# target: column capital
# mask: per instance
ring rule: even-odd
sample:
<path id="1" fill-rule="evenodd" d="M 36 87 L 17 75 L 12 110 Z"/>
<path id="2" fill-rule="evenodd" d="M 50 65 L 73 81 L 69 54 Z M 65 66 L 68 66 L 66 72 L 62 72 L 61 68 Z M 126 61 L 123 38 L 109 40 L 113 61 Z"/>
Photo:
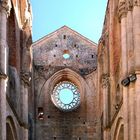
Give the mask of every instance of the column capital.
<path id="1" fill-rule="evenodd" d="M 6 11 L 7 15 L 11 14 L 10 13 L 10 11 L 12 7 L 11 0 L 0 0 L 0 7 Z"/>
<path id="2" fill-rule="evenodd" d="M 133 6 L 140 6 L 140 0 L 133 0 Z"/>
<path id="3" fill-rule="evenodd" d="M 126 1 L 127 0 L 121 0 L 119 1 L 118 10 L 118 15 L 121 22 L 121 18 L 126 17 L 127 12 Z"/>
<path id="4" fill-rule="evenodd" d="M 132 11 L 133 7 L 133 0 L 127 0 L 127 4 L 126 2 L 127 6 L 127 10 L 129 11 Z"/>
<path id="5" fill-rule="evenodd" d="M 0 79 L 6 79 L 8 76 L 4 73 L 3 73 L 1 69 L 0 70 Z"/>
<path id="6" fill-rule="evenodd" d="M 21 71 L 20 75 L 21 74 L 20 78 L 21 76 L 21 81 L 23 81 L 25 85 L 29 86 L 30 84 L 31 79 L 30 72 L 27 72 Z"/>
<path id="7" fill-rule="evenodd" d="M 110 81 L 109 74 L 102 74 L 102 87 L 105 88 L 109 87 L 110 83 Z"/>

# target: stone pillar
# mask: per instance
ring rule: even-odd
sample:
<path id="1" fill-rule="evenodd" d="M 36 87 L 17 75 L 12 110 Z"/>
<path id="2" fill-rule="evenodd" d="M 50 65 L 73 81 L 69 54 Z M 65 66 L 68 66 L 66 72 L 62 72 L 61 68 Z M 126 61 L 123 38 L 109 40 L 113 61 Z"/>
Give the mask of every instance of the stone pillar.
<path id="1" fill-rule="evenodd" d="M 136 105 L 135 106 L 136 112 L 135 117 L 136 115 L 136 140 L 139 140 L 140 138 L 140 1 L 138 0 L 133 0 L 133 32 L 134 46 L 135 62 L 134 60 L 135 64 L 135 72 L 137 75 L 137 79 L 135 85 L 135 101 Z"/>
<path id="2" fill-rule="evenodd" d="M 102 80 L 103 94 L 103 119 L 104 133 L 104 140 L 110 140 L 110 134 L 109 119 L 109 75 L 107 74 L 103 74 L 102 76 Z"/>
<path id="3" fill-rule="evenodd" d="M 110 100 L 113 101 L 114 95 L 115 82 L 115 78 L 114 73 L 115 73 L 114 69 L 115 71 L 114 66 L 114 37 L 113 39 L 114 35 L 114 1 L 112 0 L 110 1 L 109 2 L 110 7 L 109 12 L 109 20 L 108 18 L 109 26 L 108 24 L 109 28 L 109 33 L 108 31 L 109 39 L 108 41 L 109 45 L 108 43 L 109 47 L 109 52 L 112 52 L 110 53 L 109 54 L 109 68 L 110 74 L 109 72 L 110 76 L 110 93 L 113 93 L 111 94 L 110 95 Z M 111 109 L 112 111 L 112 108 Z"/>
<path id="4" fill-rule="evenodd" d="M 121 72 L 122 70 L 122 79 L 126 77 L 127 75 L 127 66 L 128 68 L 127 63 L 127 27 L 126 20 L 127 22 L 126 13 L 126 1 L 124 0 L 120 0 L 119 5 L 119 17 L 121 24 L 121 53 L 122 67 Z M 123 86 L 123 110 L 124 114 L 123 112 L 124 126 L 124 140 L 128 140 L 129 139 L 128 130 L 129 126 L 128 125 L 128 88 Z"/>
<path id="5" fill-rule="evenodd" d="M 8 54 L 7 37 L 7 26 L 6 28 L 7 22 L 7 17 L 11 7 L 11 5 L 10 1 L 6 1 L 2 0 L 4 1 L 0 1 L 0 140 L 6 140 L 6 100 L 7 84 L 7 71 L 8 63 L 7 65 L 8 59 Z"/>
<path id="6" fill-rule="evenodd" d="M 23 140 L 28 140 L 28 87 L 30 84 L 30 75 L 29 73 L 21 72 L 21 104 L 22 116 L 21 114 L 22 118 L 23 126 L 22 130 L 22 134 Z"/>
<path id="7" fill-rule="evenodd" d="M 21 75 L 21 101 L 22 115 L 22 120 L 25 125 L 23 125 L 24 127 L 22 128 L 23 140 L 28 140 L 29 125 L 28 123 L 29 103 L 28 105 L 29 99 L 28 100 L 29 94 L 29 89 L 31 77 L 30 72 L 31 74 L 31 69 L 32 65 L 31 60 L 32 62 L 31 53 L 31 46 L 32 42 L 31 33 L 31 18 L 32 20 L 31 13 L 30 5 L 28 1 L 26 1 L 26 6 L 24 18 L 24 22 L 22 28 L 22 34 L 23 38 L 22 43 L 22 57 L 21 64 L 22 62 Z"/>
<path id="8" fill-rule="evenodd" d="M 136 130 L 135 128 L 136 132 L 135 131 L 136 135 L 136 140 L 139 140 L 140 138 L 140 71 L 138 72 L 139 71 L 136 72 L 137 76 L 137 80 L 135 84 L 135 94 L 136 92 L 135 98 L 136 106 L 135 104 L 136 114 L 135 113 L 136 120 L 136 124 L 135 122 L 136 126 Z"/>
<path id="9" fill-rule="evenodd" d="M 132 0 L 128 0 L 127 3 L 127 41 L 128 55 L 127 53 L 128 57 L 128 72 L 129 74 L 134 73 L 135 69 L 134 71 L 134 52 L 133 35 L 133 20 L 132 11 L 133 5 Z M 134 140 L 135 138 L 135 87 L 134 83 L 130 83 L 128 91 L 129 96 L 128 103 L 128 108 L 129 112 L 128 116 L 129 124 L 129 140 Z"/>

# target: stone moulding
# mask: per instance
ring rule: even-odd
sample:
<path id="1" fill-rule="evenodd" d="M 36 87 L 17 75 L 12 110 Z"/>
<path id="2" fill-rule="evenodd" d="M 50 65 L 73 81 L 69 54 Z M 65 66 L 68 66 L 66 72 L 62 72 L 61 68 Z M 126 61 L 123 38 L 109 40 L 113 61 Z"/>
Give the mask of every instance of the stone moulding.
<path id="1" fill-rule="evenodd" d="M 134 6 L 140 6 L 140 0 L 121 0 L 119 1 L 118 10 L 118 16 L 120 21 L 122 17 L 125 17 L 128 11 L 132 11 Z"/>
<path id="2" fill-rule="evenodd" d="M 0 70 L 0 79 L 6 79 L 8 76 Z"/>
<path id="3" fill-rule="evenodd" d="M 29 72 L 21 72 L 21 79 L 25 84 L 25 85 L 29 86 L 30 85 L 31 77 Z"/>
<path id="4" fill-rule="evenodd" d="M 109 75 L 107 74 L 103 74 L 102 77 L 102 88 L 106 88 L 109 87 L 110 83 Z"/>
<path id="5" fill-rule="evenodd" d="M 4 8 L 6 11 L 8 16 L 10 13 L 10 11 L 12 7 L 11 0 L 0 0 L 0 7 Z"/>
<path id="6" fill-rule="evenodd" d="M 133 0 L 127 0 L 127 10 L 130 11 L 133 9 Z"/>
<path id="7" fill-rule="evenodd" d="M 133 6 L 140 6 L 140 0 L 133 0 Z"/>
<path id="8" fill-rule="evenodd" d="M 118 15 L 120 22 L 121 20 L 121 18 L 126 16 L 127 10 L 126 5 L 126 1 L 125 0 L 121 0 L 119 1 L 118 10 Z"/>

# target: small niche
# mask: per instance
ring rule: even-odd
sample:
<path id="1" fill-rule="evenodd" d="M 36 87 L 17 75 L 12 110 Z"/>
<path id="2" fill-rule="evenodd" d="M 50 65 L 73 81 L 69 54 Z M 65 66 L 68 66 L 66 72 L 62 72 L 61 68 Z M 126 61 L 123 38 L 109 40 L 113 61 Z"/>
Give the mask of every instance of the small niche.
<path id="1" fill-rule="evenodd" d="M 94 58 L 94 55 L 91 55 L 92 58 Z"/>
<path id="2" fill-rule="evenodd" d="M 81 137 L 78 137 L 77 140 L 81 140 Z"/>
<path id="3" fill-rule="evenodd" d="M 56 55 L 53 56 L 56 57 Z"/>
<path id="4" fill-rule="evenodd" d="M 56 137 L 54 137 L 54 140 L 56 140 Z"/>
<path id="5" fill-rule="evenodd" d="M 55 47 L 58 47 L 57 43 L 56 45 L 55 43 Z"/>
<path id="6" fill-rule="evenodd" d="M 85 122 L 82 123 L 85 124 Z"/>
<path id="7" fill-rule="evenodd" d="M 49 114 L 47 117 L 50 118 Z"/>
<path id="8" fill-rule="evenodd" d="M 38 118 L 39 120 L 43 120 L 44 118 L 44 112 L 43 107 L 38 107 Z"/>
<path id="9" fill-rule="evenodd" d="M 76 58 L 78 58 L 78 55 L 76 55 Z"/>
<path id="10" fill-rule="evenodd" d="M 66 39 L 66 35 L 65 36 L 64 34 L 63 39 Z"/>

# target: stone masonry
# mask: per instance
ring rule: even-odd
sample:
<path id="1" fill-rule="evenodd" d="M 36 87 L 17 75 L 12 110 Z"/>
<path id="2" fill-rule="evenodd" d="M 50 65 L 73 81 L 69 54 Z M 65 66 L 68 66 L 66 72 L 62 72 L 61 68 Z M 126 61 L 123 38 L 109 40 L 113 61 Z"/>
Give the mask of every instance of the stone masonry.
<path id="1" fill-rule="evenodd" d="M 103 28 L 101 36 L 97 44 L 68 27 L 64 26 L 50 34 L 32 43 L 32 12 L 29 0 L 0 0 L 0 140 L 140 140 L 140 54 L 140 0 L 108 0 Z M 60 109 L 54 102 L 54 99 L 59 104 L 58 98 L 52 98 L 55 91 L 57 97 L 59 90 L 53 90 L 62 82 L 69 82 L 77 87 L 80 97 L 80 105 L 76 108 L 68 112 Z"/>

